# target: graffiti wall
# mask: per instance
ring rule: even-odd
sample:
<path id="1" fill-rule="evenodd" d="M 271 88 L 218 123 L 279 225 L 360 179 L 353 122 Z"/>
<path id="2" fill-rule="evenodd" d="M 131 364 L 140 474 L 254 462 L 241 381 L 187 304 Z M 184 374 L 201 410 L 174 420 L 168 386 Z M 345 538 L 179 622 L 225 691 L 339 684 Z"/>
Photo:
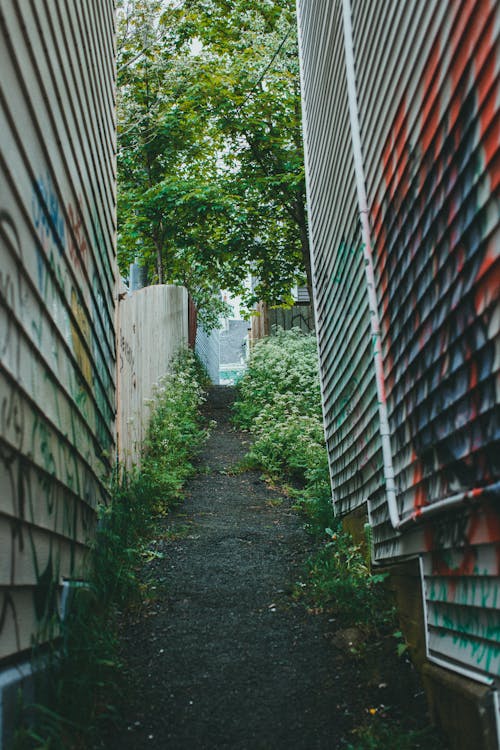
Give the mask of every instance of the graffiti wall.
<path id="1" fill-rule="evenodd" d="M 360 205 L 348 197 L 351 193 L 349 158 L 356 150 L 353 119 L 338 114 L 349 100 L 343 80 L 350 63 L 345 53 L 346 6 L 351 24 L 361 161 L 358 174 L 366 188 L 383 366 L 383 388 L 378 397 L 387 409 L 397 511 L 391 515 L 383 475 L 373 463 L 374 484 L 364 480 L 355 463 L 363 464 L 362 432 L 349 431 L 350 444 L 339 442 L 339 451 L 358 478 L 352 503 L 343 503 L 347 475 L 336 471 L 337 454 L 330 449 L 335 504 L 339 514 L 368 501 L 376 561 L 389 562 L 420 556 L 428 654 L 483 681 L 500 677 L 500 427 L 498 406 L 500 391 L 500 103 L 499 8 L 493 0 L 408 1 L 376 3 L 323 1 L 317 4 L 299 3 L 304 108 L 311 231 L 316 278 L 327 435 L 338 431 L 339 415 L 330 406 L 347 397 L 351 405 L 362 370 L 354 369 L 349 387 L 345 385 L 346 362 L 358 362 L 371 337 L 361 313 L 367 293 L 366 283 L 356 305 L 340 293 L 343 275 L 349 274 L 348 296 L 354 288 L 352 270 L 361 239 L 356 235 Z M 331 277 L 331 268 L 342 269 Z"/>
<path id="2" fill-rule="evenodd" d="M 168 371 L 170 363 L 179 349 L 188 345 L 188 294 L 184 287 L 169 285 L 154 285 L 139 290 L 129 295 L 121 294 L 118 310 L 117 341 L 118 360 L 117 375 L 118 399 L 118 421 L 117 430 L 119 459 L 128 466 L 139 463 L 141 449 L 150 414 L 150 401 L 153 397 L 155 387 Z"/>
<path id="3" fill-rule="evenodd" d="M 405 77 L 400 74 L 401 59 L 382 81 L 375 83 L 361 54 L 359 61 L 361 101 L 382 86 L 390 103 L 385 113 L 365 112 L 361 119 L 363 142 L 367 144 L 366 175 L 371 209 L 387 400 L 400 519 L 420 520 L 430 651 L 494 675 L 500 675 L 500 618 L 498 592 L 500 528 L 500 423 L 498 418 L 500 299 L 500 159 L 498 4 L 488 0 L 472 0 L 442 4 L 407 3 L 391 34 L 397 39 L 397 30 L 419 28 L 419 34 L 408 47 Z M 371 54 L 384 56 L 391 42 L 382 36 Z M 381 558 L 392 552 L 386 535 L 378 551 Z M 374 115 L 387 125 L 375 133 L 369 123 Z M 361 2 L 354 5 L 354 23 L 365 14 Z M 448 508 L 446 514 L 433 515 L 438 507 Z M 405 535 L 399 543 L 405 552 Z"/>
<path id="4" fill-rule="evenodd" d="M 114 121 L 114 25 L 112 0 L 32 3 L 2 0 L 0 11 L 0 299 L 0 660 L 30 648 L 34 638 L 43 638 L 47 623 L 57 614 L 60 587 L 64 579 L 78 578 L 95 522 L 95 506 L 106 498 L 103 482 L 113 460 L 115 408 L 114 261 L 115 210 Z"/>
<path id="5" fill-rule="evenodd" d="M 377 401 L 370 334 L 370 322 L 364 275 L 363 246 L 358 217 L 354 161 L 351 148 L 341 16 L 341 3 L 323 3 L 320 8 L 314 3 L 303 3 L 300 10 L 302 29 L 302 86 L 305 104 L 304 115 L 307 125 L 307 184 L 311 244 L 314 249 L 313 275 L 316 328 L 322 360 L 321 375 L 325 425 L 332 483 L 336 504 L 341 513 L 359 507 L 370 495 L 375 496 L 381 485 L 381 452 L 378 428 Z"/>

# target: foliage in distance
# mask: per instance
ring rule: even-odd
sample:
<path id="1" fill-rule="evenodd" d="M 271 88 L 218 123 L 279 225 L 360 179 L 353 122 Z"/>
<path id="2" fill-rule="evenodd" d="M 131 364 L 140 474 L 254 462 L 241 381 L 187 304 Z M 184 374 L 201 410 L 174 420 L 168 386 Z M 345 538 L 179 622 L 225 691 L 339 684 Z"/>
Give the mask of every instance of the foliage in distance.
<path id="1" fill-rule="evenodd" d="M 175 4 L 160 0 L 119 0 L 118 7 L 118 257 L 122 274 L 127 275 L 128 264 L 135 259 L 147 269 L 150 283 L 182 283 L 188 288 L 202 314 L 218 304 L 212 290 L 221 288 L 244 295 L 248 307 L 260 298 L 272 304 L 289 303 L 292 285 L 310 276 L 305 204 L 305 188 L 301 130 L 298 59 L 294 0 L 260 2 L 237 0 L 188 0 Z M 251 272 L 257 281 L 252 291 L 242 284 Z"/>
<path id="2" fill-rule="evenodd" d="M 192 460 L 207 434 L 200 422 L 199 407 L 203 399 L 203 372 L 191 351 L 182 351 L 174 361 L 169 375 L 165 378 L 152 403 L 151 421 L 141 467 L 126 473 L 120 470 L 111 484 L 109 504 L 98 509 L 99 523 L 89 556 L 84 585 L 74 589 L 66 619 L 54 623 L 53 631 L 61 633 L 61 638 L 52 642 L 50 653 L 35 651 L 34 657 L 42 666 L 36 691 L 36 705 L 19 707 L 18 729 L 13 750 L 78 750 L 84 747 L 94 747 L 104 724 L 122 720 L 119 714 L 120 697 L 123 689 L 119 649 L 118 626 L 123 612 L 141 597 L 141 585 L 138 574 L 148 541 L 160 516 L 179 500 L 182 484 L 193 471 Z"/>

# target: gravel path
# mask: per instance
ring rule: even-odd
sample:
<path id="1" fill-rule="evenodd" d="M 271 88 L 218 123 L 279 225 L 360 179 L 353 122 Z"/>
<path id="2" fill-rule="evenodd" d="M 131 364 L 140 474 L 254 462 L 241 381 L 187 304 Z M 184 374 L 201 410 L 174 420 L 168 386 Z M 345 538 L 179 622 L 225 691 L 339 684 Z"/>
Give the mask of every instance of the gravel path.
<path id="1" fill-rule="evenodd" d="M 147 575 L 155 581 L 157 598 L 124 628 L 129 691 L 126 724 L 105 746 L 113 749 L 167 748 L 171 750 L 331 750 L 345 746 L 342 741 L 376 699 L 381 700 L 380 675 L 348 656 L 335 640 L 334 625 L 328 615 L 309 613 L 292 601 L 291 592 L 312 543 L 302 528 L 302 519 L 292 510 L 288 499 L 266 485 L 257 472 L 238 473 L 237 465 L 246 452 L 245 435 L 233 431 L 229 422 L 232 388 L 212 388 L 206 408 L 207 417 L 218 421 L 204 450 L 200 472 L 188 484 L 186 501 L 153 545 L 157 554 L 147 566 Z"/>

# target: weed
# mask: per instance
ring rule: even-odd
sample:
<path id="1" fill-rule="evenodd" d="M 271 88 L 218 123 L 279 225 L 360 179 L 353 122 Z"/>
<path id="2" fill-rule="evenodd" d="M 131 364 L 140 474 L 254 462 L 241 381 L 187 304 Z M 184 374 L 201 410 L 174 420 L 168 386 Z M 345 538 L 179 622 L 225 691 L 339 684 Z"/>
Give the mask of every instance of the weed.
<path id="1" fill-rule="evenodd" d="M 98 520 L 86 567 L 86 584 L 73 588 L 68 613 L 63 620 L 56 614 L 46 628 L 52 630 L 52 638 L 43 637 L 44 648 L 35 651 L 34 659 L 40 661 L 43 669 L 37 670 L 36 703 L 22 709 L 14 744 L 15 750 L 78 750 L 93 743 L 103 724 L 118 721 L 123 686 L 119 653 L 119 622 L 125 610 L 145 598 L 152 599 L 148 587 L 141 584 L 138 573 L 144 560 L 162 556 L 160 552 L 146 542 L 152 535 L 160 515 L 178 502 L 184 480 L 193 472 L 192 460 L 206 436 L 206 431 L 200 427 L 198 410 L 203 398 L 198 378 L 199 369 L 192 354 L 183 351 L 173 364 L 171 373 L 161 383 L 152 402 L 152 412 L 140 469 L 117 471 L 109 489 L 109 503 L 98 509 Z M 172 532 L 177 538 L 189 532 L 189 526 L 180 525 Z"/>
<path id="2" fill-rule="evenodd" d="M 271 498 L 265 501 L 265 504 L 270 507 L 279 507 L 284 503 L 283 498 L 277 497 L 279 498 Z"/>
<path id="3" fill-rule="evenodd" d="M 154 507 L 157 512 L 164 512 L 180 497 L 184 481 L 195 472 L 192 460 L 207 437 L 207 431 L 200 429 L 198 411 L 204 399 L 203 393 L 196 376 L 198 369 L 194 356 L 187 350 L 181 353 L 175 362 L 171 373 L 162 380 L 156 389 L 152 403 L 153 407 L 144 445 L 141 472 L 154 498 Z"/>
<path id="4" fill-rule="evenodd" d="M 432 727 L 427 727 L 423 729 L 415 730 L 400 726 L 394 721 L 386 721 L 375 714 L 368 725 L 356 729 L 353 733 L 355 737 L 354 741 L 347 745 L 346 750 L 419 750 L 443 750 L 443 741 Z"/>
<path id="5" fill-rule="evenodd" d="M 177 525 L 172 525 L 163 531 L 161 537 L 169 541 L 174 541 L 186 538 L 191 534 L 193 529 L 192 524 L 175 524 Z"/>
<path id="6" fill-rule="evenodd" d="M 294 595 L 296 600 L 303 600 L 311 607 L 319 607 L 334 614 L 339 627 L 358 626 L 368 626 L 373 629 L 393 622 L 393 611 L 389 594 L 382 586 L 386 574 L 371 575 L 360 547 L 354 543 L 351 535 L 339 528 L 336 531 L 326 529 L 329 539 L 307 562 L 307 577 L 305 585 L 295 589 Z"/>
<path id="7" fill-rule="evenodd" d="M 403 656 L 408 650 L 408 645 L 401 630 L 397 630 L 392 635 L 396 640 L 397 644 L 396 648 L 398 656 Z"/>

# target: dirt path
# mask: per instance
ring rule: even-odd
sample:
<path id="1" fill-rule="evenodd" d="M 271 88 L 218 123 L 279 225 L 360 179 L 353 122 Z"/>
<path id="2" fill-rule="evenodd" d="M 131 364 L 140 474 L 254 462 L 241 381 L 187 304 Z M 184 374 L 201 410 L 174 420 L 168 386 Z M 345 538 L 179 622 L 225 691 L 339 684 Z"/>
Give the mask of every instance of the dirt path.
<path id="1" fill-rule="evenodd" d="M 153 545 L 159 555 L 148 564 L 148 574 L 155 577 L 158 597 L 135 622 L 126 625 L 126 661 L 128 665 L 130 697 L 124 730 L 107 743 L 108 748 L 139 750 L 152 747 L 173 750 L 285 750 L 331 750 L 345 746 L 342 741 L 376 699 L 387 704 L 387 690 L 378 673 L 371 676 L 364 663 L 346 658 L 345 649 L 335 645 L 334 626 L 327 615 L 313 615 L 293 603 L 291 593 L 311 544 L 288 500 L 267 487 L 256 472 L 231 473 L 245 453 L 245 436 L 232 431 L 229 422 L 229 404 L 233 396 L 232 389 L 213 388 L 205 410 L 217 422 L 202 457 L 202 470 L 187 486 L 187 497 L 182 509 L 169 520 L 170 530 Z"/>

